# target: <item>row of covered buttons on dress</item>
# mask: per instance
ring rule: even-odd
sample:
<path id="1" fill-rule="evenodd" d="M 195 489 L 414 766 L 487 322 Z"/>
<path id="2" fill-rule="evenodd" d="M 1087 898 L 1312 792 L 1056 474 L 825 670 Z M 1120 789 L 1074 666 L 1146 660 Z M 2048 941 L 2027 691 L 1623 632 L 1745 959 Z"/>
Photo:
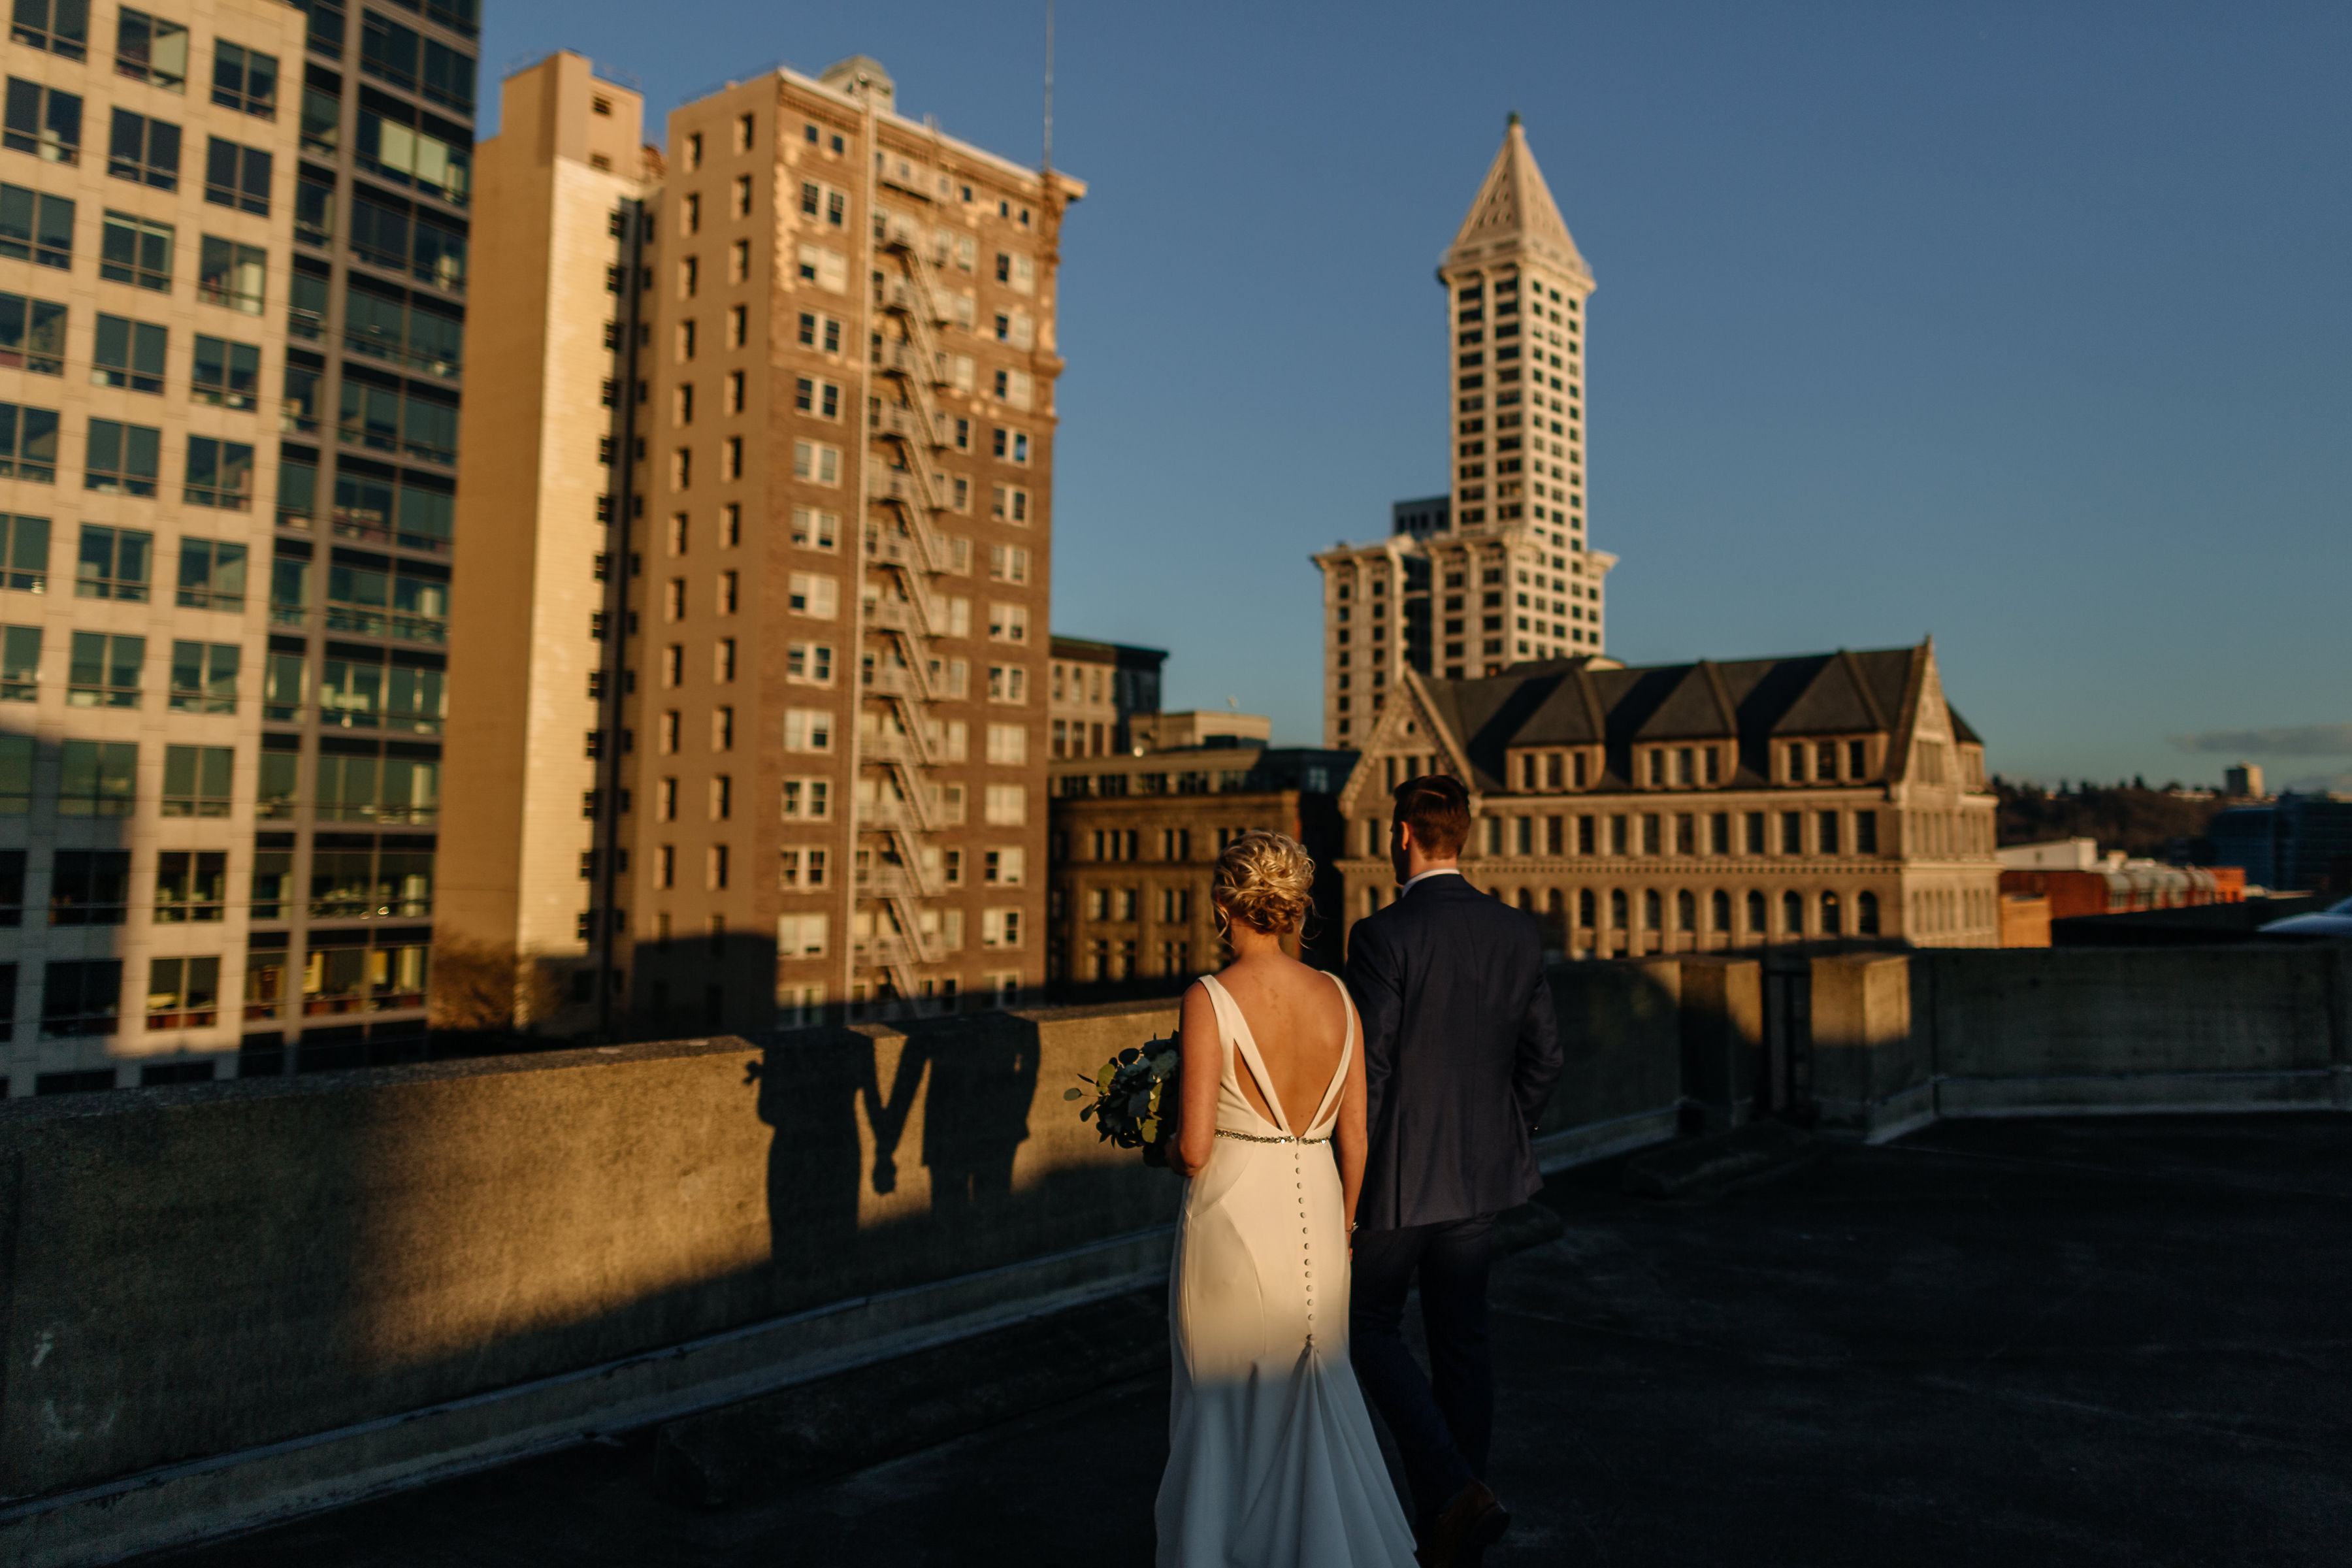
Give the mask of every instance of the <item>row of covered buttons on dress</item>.
<path id="1" fill-rule="evenodd" d="M 1310 1348 L 1313 1344 L 1314 1303 L 1310 1231 L 1303 1184 L 1303 1140 L 1293 1140 L 1295 1184 L 1298 1192 L 1302 1226 L 1302 1266 L 1305 1283 L 1306 1325 L 1306 1342 Z"/>

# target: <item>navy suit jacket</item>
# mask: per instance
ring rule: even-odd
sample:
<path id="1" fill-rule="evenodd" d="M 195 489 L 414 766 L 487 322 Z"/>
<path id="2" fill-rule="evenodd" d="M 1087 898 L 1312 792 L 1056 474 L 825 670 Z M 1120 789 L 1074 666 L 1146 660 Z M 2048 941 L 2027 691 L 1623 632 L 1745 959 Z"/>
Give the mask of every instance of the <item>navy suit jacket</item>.
<path id="1" fill-rule="evenodd" d="M 1475 889 L 1459 875 L 1439 875 L 1416 883 L 1402 898 L 1358 922 L 1350 931 L 1345 979 L 1360 1016 L 1369 1093 L 1369 1156 L 1357 1221 L 1364 1229 L 1390 1229 L 1460 1220 L 1517 1206 L 1542 1186 L 1529 1137 L 1561 1071 L 1562 1057 L 1549 985 L 1543 978 L 1540 928 L 1533 917 Z"/>

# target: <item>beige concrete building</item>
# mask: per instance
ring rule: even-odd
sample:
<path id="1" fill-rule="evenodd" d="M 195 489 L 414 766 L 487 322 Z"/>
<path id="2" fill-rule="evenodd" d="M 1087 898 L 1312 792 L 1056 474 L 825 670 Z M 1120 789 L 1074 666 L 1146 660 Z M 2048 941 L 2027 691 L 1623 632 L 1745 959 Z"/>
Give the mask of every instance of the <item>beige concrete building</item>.
<path id="1" fill-rule="evenodd" d="M 1375 722 L 1339 804 L 1349 824 L 1345 906 L 1350 923 L 1397 896 L 1387 852 L 1391 788 L 1402 778 L 1444 772 L 1468 786 L 1475 817 L 1463 870 L 1474 884 L 1538 915 L 1554 948 L 1574 957 L 1708 951 L 1839 937 L 1893 938 L 1925 946 L 1998 946 L 2000 867 L 1981 742 L 1946 701 L 1931 642 L 1915 647 L 1630 669 L 1590 658 L 1527 663 L 1496 677 L 1454 681 L 1408 674 Z"/>
<path id="2" fill-rule="evenodd" d="M 1048 710 L 1049 755 L 1055 759 L 1123 754 L 1132 746 L 1131 722 L 1157 713 L 1160 700 L 1160 670 L 1167 655 L 1161 650 L 1055 636 L 1050 646 Z"/>
<path id="3" fill-rule="evenodd" d="M 642 98 L 573 53 L 558 53 L 505 79 L 499 135 L 478 148 L 480 266 L 469 346 L 491 391 L 467 405 L 461 445 L 485 459 L 467 465 L 459 494 L 456 565 L 470 590 L 453 623 L 451 655 L 466 683 L 451 710 L 447 790 L 467 805 L 446 823 L 438 922 L 446 963 L 457 961 L 457 939 L 478 945 L 471 963 L 521 962 L 527 982 L 515 1001 L 520 1022 L 562 1032 L 610 1025 L 618 985 L 596 986 L 599 968 L 625 976 L 626 952 L 609 952 L 617 932 L 601 924 L 621 848 L 624 754 L 606 713 L 632 677 L 619 589 L 627 565 L 643 558 L 616 548 L 611 519 L 615 456 L 636 437 L 629 345 L 637 335 L 644 202 L 658 182 L 656 162 L 642 143 Z"/>
<path id="4" fill-rule="evenodd" d="M 1514 113 L 1504 142 L 1437 273 L 1446 293 L 1452 475 L 1449 497 L 1397 505 L 1390 538 L 1364 545 L 1341 544 L 1313 558 L 1323 573 L 1326 623 L 1325 745 L 1360 747 L 1408 671 L 1451 679 L 1492 676 L 1517 660 L 1599 656 L 1605 648 L 1605 578 L 1617 559 L 1587 544 L 1584 331 L 1593 279 L 1559 213 Z"/>
<path id="5" fill-rule="evenodd" d="M 362 1060 L 422 1037 L 432 900 L 472 117 L 474 6 L 454 0 L 347 27 L 342 9 L 222 0 L 180 12 L 33 1 L 14 12 L 0 180 L 0 1000 L 12 1093 L 282 1070 L 293 1045 L 310 1067 Z"/>
<path id="6" fill-rule="evenodd" d="M 669 116 L 661 182 L 597 215 L 584 195 L 530 218 L 573 236 L 488 254 L 484 270 L 546 271 L 555 257 L 628 239 L 594 317 L 611 357 L 584 384 L 618 400 L 586 422 L 613 466 L 603 547 L 576 554 L 551 540 L 538 560 L 598 561 L 620 589 L 600 622 L 562 570 L 534 582 L 533 647 L 508 709 L 565 776 L 543 786 L 508 768 L 494 810 L 557 843 L 559 805 L 614 814 L 611 842 L 577 847 L 570 941 L 553 944 L 588 998 L 605 967 L 636 1031 L 760 1026 L 838 1003 L 917 1011 L 978 992 L 1006 996 L 1043 983 L 1046 647 L 1059 222 L 1084 185 L 1017 164 L 899 114 L 887 74 L 861 56 L 813 79 L 780 68 L 698 100 Z M 471 894 L 492 938 L 511 921 L 519 950 L 564 928 L 544 850 Z M 563 141 L 580 97 L 605 93 L 580 69 L 549 66 L 557 146 L 532 165 L 599 156 L 593 138 Z M 581 421 L 577 386 L 557 409 L 545 363 L 484 365 L 537 410 L 520 423 Z M 601 637 L 620 646 L 583 725 L 575 692 Z M 593 748 L 622 760 L 589 801 L 568 762 Z M 536 514 L 576 521 L 576 503 L 541 493 Z M 541 182 L 594 190 L 584 170 Z"/>

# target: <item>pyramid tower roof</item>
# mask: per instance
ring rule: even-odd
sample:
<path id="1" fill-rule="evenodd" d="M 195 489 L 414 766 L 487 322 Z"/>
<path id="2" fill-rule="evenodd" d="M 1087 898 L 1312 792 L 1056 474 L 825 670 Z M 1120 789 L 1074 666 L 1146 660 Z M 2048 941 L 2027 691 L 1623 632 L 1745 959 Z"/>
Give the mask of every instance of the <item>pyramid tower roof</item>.
<path id="1" fill-rule="evenodd" d="M 1499 262 L 1523 253 L 1589 279 L 1590 270 L 1570 234 L 1528 144 L 1522 123 L 1516 112 L 1510 116 L 1506 135 L 1461 227 L 1442 261 L 1444 268 Z"/>

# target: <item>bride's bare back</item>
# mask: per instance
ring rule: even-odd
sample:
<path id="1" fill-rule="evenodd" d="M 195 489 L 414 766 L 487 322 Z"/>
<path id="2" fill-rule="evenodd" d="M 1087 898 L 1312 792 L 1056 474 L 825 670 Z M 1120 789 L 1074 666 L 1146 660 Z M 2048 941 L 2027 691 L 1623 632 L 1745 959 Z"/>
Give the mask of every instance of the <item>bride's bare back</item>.
<path id="1" fill-rule="evenodd" d="M 1244 1016 L 1294 1131 L 1305 1131 L 1305 1119 L 1313 1117 L 1339 1066 L 1347 1034 L 1347 1005 L 1343 994 L 1323 974 L 1277 951 L 1242 958 L 1217 976 Z M 1267 1121 L 1281 1124 L 1273 1106 L 1266 1104 L 1253 1074 L 1238 1074 L 1244 1095 Z"/>

